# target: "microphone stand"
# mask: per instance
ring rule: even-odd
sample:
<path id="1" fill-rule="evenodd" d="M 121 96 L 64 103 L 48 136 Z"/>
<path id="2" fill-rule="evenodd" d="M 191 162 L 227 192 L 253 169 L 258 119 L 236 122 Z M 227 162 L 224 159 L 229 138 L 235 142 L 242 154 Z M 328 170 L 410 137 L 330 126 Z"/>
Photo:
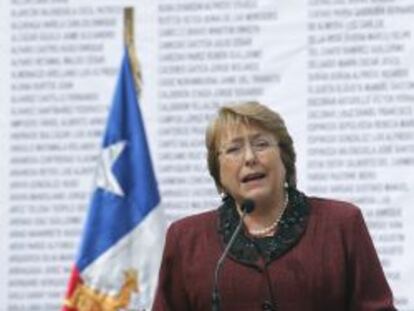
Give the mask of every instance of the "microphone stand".
<path id="1" fill-rule="evenodd" d="M 220 299 L 218 284 L 218 280 L 220 271 L 224 263 L 224 260 L 233 244 L 243 225 L 243 221 L 245 217 L 248 213 L 252 212 L 255 206 L 254 202 L 250 199 L 246 199 L 241 206 L 242 212 L 238 225 L 234 231 L 222 254 L 217 263 L 214 275 L 213 289 L 212 294 L 212 311 L 220 311 L 221 308 L 220 305 L 221 304 Z"/>

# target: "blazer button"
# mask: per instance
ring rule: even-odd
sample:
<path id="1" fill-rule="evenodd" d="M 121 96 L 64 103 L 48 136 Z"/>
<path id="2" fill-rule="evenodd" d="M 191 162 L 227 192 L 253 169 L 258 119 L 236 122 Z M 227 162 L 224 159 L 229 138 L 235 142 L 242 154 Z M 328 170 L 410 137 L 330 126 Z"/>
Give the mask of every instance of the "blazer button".
<path id="1" fill-rule="evenodd" d="M 275 310 L 271 302 L 267 300 L 263 302 L 262 306 L 262 310 L 267 311 L 275 311 L 276 309 Z"/>

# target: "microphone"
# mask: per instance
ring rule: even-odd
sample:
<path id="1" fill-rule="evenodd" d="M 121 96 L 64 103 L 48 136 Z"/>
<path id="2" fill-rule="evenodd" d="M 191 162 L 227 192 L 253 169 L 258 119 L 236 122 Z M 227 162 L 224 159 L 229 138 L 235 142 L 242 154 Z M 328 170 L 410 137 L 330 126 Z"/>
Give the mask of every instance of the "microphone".
<path id="1" fill-rule="evenodd" d="M 213 289 L 212 294 L 212 311 L 220 311 L 220 298 L 218 284 L 219 273 L 224 262 L 224 260 L 228 253 L 242 227 L 244 218 L 245 216 L 253 211 L 255 207 L 254 201 L 250 199 L 245 199 L 241 205 L 241 209 L 242 213 L 238 224 L 224 250 L 222 254 L 217 263 L 214 275 Z"/>

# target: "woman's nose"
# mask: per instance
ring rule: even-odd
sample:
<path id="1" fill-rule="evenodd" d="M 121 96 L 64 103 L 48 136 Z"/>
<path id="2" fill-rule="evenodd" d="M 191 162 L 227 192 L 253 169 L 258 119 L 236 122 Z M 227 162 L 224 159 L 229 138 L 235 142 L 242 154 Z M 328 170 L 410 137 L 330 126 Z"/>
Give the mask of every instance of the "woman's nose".
<path id="1" fill-rule="evenodd" d="M 244 156 L 244 160 L 246 164 L 250 164 L 255 163 L 256 159 L 256 154 L 250 143 L 251 142 L 246 142 L 243 149 Z"/>

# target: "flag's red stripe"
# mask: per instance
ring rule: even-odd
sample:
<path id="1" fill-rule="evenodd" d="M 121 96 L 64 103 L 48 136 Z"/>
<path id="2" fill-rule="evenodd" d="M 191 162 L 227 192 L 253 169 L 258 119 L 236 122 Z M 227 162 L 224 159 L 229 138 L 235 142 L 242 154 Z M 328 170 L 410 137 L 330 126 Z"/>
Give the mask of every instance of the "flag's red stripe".
<path id="1" fill-rule="evenodd" d="M 75 290 L 77 285 L 83 283 L 81 278 L 80 275 L 79 271 L 75 265 L 72 269 L 72 271 L 70 279 L 68 284 L 66 296 L 66 300 L 69 300 Z M 62 307 L 61 311 L 79 311 L 75 308 L 72 308 L 64 304 Z"/>

